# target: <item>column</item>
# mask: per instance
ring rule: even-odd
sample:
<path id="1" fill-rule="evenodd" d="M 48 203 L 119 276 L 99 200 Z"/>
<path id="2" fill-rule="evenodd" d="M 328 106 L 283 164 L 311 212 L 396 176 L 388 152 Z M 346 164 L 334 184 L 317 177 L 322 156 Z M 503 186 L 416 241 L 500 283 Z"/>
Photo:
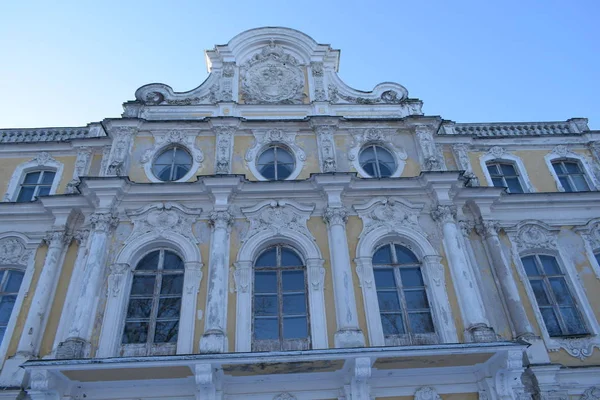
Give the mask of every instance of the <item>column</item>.
<path id="1" fill-rule="evenodd" d="M 205 332 L 200 342 L 200 351 L 208 353 L 218 353 L 227 351 L 227 338 L 226 334 L 227 322 L 228 273 L 229 269 L 229 240 L 230 227 L 233 221 L 232 215 L 227 211 L 212 211 L 209 216 L 212 229 L 212 235 L 210 247 L 209 275 L 208 280 L 207 303 L 205 318 Z"/>
<path id="2" fill-rule="evenodd" d="M 344 207 L 327 207 L 324 213 L 323 218 L 327 225 L 333 282 L 336 313 L 337 331 L 334 338 L 335 348 L 346 347 L 361 347 L 365 345 L 364 336 L 358 325 L 357 310 L 350 261 L 346 232 L 347 212 Z"/>
<path id="3" fill-rule="evenodd" d="M 84 358 L 89 355 L 90 347 L 90 341 L 98 296 L 102 283 L 103 274 L 108 254 L 107 247 L 111 230 L 115 227 L 119 220 L 109 212 L 99 212 L 90 216 L 91 229 L 89 240 L 89 252 L 84 267 L 83 274 L 75 302 L 75 307 L 66 340 L 59 345 L 57 351 L 57 358 Z"/>
<path id="4" fill-rule="evenodd" d="M 48 232 L 44 239 L 48 246 L 48 249 L 42 270 L 36 287 L 34 292 L 32 302 L 26 320 L 22 335 L 19 342 L 17 350 L 17 354 L 27 357 L 37 355 L 38 350 L 49 312 L 53 302 L 54 294 L 61 268 L 64 254 L 66 248 L 72 237 L 65 234 L 64 226 Z"/>
<path id="5" fill-rule="evenodd" d="M 443 232 L 443 243 L 453 280 L 465 327 L 465 340 L 475 342 L 495 341 L 496 337 L 485 316 L 485 312 L 473 277 L 457 223 L 454 206 L 446 205 L 440 205 L 432 211 L 433 218 L 439 222 Z"/>
<path id="6" fill-rule="evenodd" d="M 534 336 L 532 327 L 529 322 L 522 302 L 509 264 L 503 253 L 500 240 L 498 236 L 498 225 L 497 221 L 483 221 L 477 228 L 478 232 L 485 240 L 485 247 L 490 257 L 492 266 L 494 269 L 500 285 L 500 288 L 504 297 L 509 314 L 518 338 Z"/>

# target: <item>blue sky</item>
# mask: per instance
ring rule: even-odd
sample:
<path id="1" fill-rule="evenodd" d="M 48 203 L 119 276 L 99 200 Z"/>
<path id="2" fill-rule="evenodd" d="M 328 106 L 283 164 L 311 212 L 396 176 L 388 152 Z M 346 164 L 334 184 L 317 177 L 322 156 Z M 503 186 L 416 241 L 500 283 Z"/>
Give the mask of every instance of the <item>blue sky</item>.
<path id="1" fill-rule="evenodd" d="M 341 50 L 340 77 L 356 89 L 368 90 L 381 81 L 394 81 L 406 86 L 410 96 L 424 100 L 424 113 L 460 122 L 537 121 L 564 120 L 571 117 L 588 117 L 592 129 L 600 129 L 600 1 L 511 1 L 453 1 L 449 0 L 343 1 L 176 1 L 11 1 L 0 1 L 0 128 L 56 126 L 78 126 L 105 118 L 121 116 L 123 102 L 132 99 L 137 88 L 149 82 L 169 83 L 176 91 L 185 91 L 197 86 L 207 77 L 204 50 L 227 41 L 244 30 L 262 26 L 287 26 L 303 31 L 320 43 L 327 43 Z"/>

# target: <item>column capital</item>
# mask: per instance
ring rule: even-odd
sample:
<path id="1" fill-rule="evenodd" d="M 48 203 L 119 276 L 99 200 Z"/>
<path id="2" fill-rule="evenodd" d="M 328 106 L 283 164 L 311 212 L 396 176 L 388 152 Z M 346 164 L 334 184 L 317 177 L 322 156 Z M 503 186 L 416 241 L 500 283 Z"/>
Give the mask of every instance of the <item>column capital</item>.
<path id="1" fill-rule="evenodd" d="M 433 219 L 440 223 L 446 223 L 450 222 L 452 223 L 456 223 L 456 206 L 452 205 L 438 205 L 432 209 L 431 214 Z"/>
<path id="2" fill-rule="evenodd" d="M 54 228 L 46 233 L 43 239 L 49 247 L 54 247 L 66 245 L 72 240 L 72 236 L 67 234 L 64 228 Z"/>
<path id="3" fill-rule="evenodd" d="M 481 236 L 485 238 L 497 236 L 500 229 L 499 222 L 494 220 L 482 220 L 481 222 L 475 225 L 476 232 Z"/>
<path id="4" fill-rule="evenodd" d="M 119 221 L 117 216 L 113 212 L 108 211 L 104 212 L 97 212 L 89 216 L 89 220 L 91 224 L 93 231 L 98 232 L 102 232 L 107 233 L 116 227 Z"/>
<path id="5" fill-rule="evenodd" d="M 470 234 L 476 227 L 476 225 L 474 221 L 466 220 L 461 220 L 458 222 L 462 235 L 468 238 Z"/>
<path id="6" fill-rule="evenodd" d="M 213 229 L 219 228 L 228 229 L 232 224 L 234 219 L 232 215 L 229 211 L 224 210 L 218 211 L 214 210 L 209 213 L 209 223 Z"/>
<path id="7" fill-rule="evenodd" d="M 78 229 L 74 234 L 73 238 L 78 242 L 80 246 L 84 246 L 86 244 L 89 237 L 90 231 L 89 229 Z"/>
<path id="8" fill-rule="evenodd" d="M 348 213 L 345 207 L 328 207 L 324 210 L 323 217 L 324 221 L 330 226 L 337 225 L 345 225 L 348 219 Z"/>

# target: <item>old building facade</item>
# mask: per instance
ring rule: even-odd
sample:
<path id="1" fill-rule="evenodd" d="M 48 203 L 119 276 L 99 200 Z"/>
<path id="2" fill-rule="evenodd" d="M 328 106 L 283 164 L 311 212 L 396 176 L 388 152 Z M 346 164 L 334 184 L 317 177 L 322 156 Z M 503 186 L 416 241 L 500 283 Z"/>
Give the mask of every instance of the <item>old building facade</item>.
<path id="1" fill-rule="evenodd" d="M 43 399 L 349 399 L 600 399 L 600 132 L 589 130 L 586 119 L 524 123 L 458 123 L 422 113 L 422 103 L 399 84 L 383 82 L 367 93 L 347 86 L 337 75 L 340 52 L 288 28 L 261 28 L 244 32 L 206 53 L 209 79 L 191 91 L 180 93 L 161 83 L 142 86 L 126 104 L 122 117 L 74 128 L 0 129 L 0 299 L 0 397 Z"/>

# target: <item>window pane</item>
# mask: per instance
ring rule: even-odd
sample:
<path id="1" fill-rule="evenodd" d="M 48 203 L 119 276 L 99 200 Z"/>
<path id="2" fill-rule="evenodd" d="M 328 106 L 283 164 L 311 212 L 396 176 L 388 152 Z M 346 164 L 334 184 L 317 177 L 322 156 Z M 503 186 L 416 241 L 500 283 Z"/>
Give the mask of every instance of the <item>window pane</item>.
<path id="1" fill-rule="evenodd" d="M 560 175 L 561 174 L 566 172 L 566 170 L 563 171 L 563 168 L 560 162 L 557 162 L 552 164 L 556 173 Z"/>
<path id="2" fill-rule="evenodd" d="M 303 293 L 301 294 L 287 294 L 283 296 L 283 313 L 289 315 L 306 314 L 306 305 L 305 294 Z"/>
<path id="3" fill-rule="evenodd" d="M 143 257 L 136 267 L 136 270 L 156 270 L 158 266 L 159 256 L 160 252 L 159 251 L 155 251 L 150 253 Z"/>
<path id="4" fill-rule="evenodd" d="M 304 291 L 305 289 L 304 275 L 304 271 L 282 271 L 282 277 L 283 291 Z"/>
<path id="5" fill-rule="evenodd" d="M 560 268 L 559 267 L 555 258 L 551 256 L 540 255 L 539 257 L 542 263 L 544 270 L 547 275 L 557 275 L 561 274 Z"/>
<path id="6" fill-rule="evenodd" d="M 563 176 L 564 177 L 559 177 L 560 182 L 566 192 L 574 192 L 574 188 L 571 185 L 567 178 Z"/>
<path id="7" fill-rule="evenodd" d="M 571 177 L 578 192 L 579 191 L 589 191 L 589 187 L 583 175 L 572 175 Z"/>
<path id="8" fill-rule="evenodd" d="M 386 311 L 396 311 L 400 310 L 400 305 L 397 292 L 395 291 L 378 291 L 377 294 L 379 306 L 381 312 Z"/>
<path id="9" fill-rule="evenodd" d="M 55 176 L 55 172 L 49 171 L 44 171 L 41 184 L 52 185 Z"/>
<path id="10" fill-rule="evenodd" d="M 389 268 L 375 268 L 374 271 L 375 282 L 377 288 L 395 288 L 396 286 L 393 269 Z"/>
<path id="11" fill-rule="evenodd" d="M 0 327 L 0 343 L 2 343 L 3 338 L 5 334 L 6 328 L 1 326 Z"/>
<path id="12" fill-rule="evenodd" d="M 0 270 L 0 284 L 1 284 L 5 271 L 6 270 Z M 0 286 L 0 291 L 3 291 L 2 286 Z M 7 272 L 8 274 L 8 271 Z"/>
<path id="13" fill-rule="evenodd" d="M 427 297 L 425 290 L 414 290 L 406 291 L 405 289 L 404 293 L 406 304 L 408 310 L 419 309 L 424 309 L 429 308 Z"/>
<path id="14" fill-rule="evenodd" d="M 187 166 L 177 165 L 176 167 L 175 165 L 173 180 L 177 180 L 181 179 L 188 173 L 190 169 L 189 166 Z"/>
<path id="15" fill-rule="evenodd" d="M 140 275 L 134 275 L 132 284 L 131 295 L 152 295 L 154 291 L 155 281 L 155 276 L 153 275 L 148 276 Z"/>
<path id="16" fill-rule="evenodd" d="M 41 196 L 45 196 L 49 195 L 51 187 L 49 186 L 38 186 L 38 192 L 37 196 L 39 197 Z"/>
<path id="17" fill-rule="evenodd" d="M 516 176 L 518 175 L 513 165 L 509 164 L 501 164 L 500 167 L 503 175 L 510 176 Z"/>
<path id="18" fill-rule="evenodd" d="M 175 155 L 174 162 L 179 165 L 184 166 L 191 166 L 192 162 L 192 160 L 190 154 L 184 149 L 178 146 L 175 150 Z"/>
<path id="19" fill-rule="evenodd" d="M 578 164 L 579 163 L 571 162 L 563 162 L 564 166 L 568 174 L 574 174 L 581 173 L 581 170 Z"/>
<path id="20" fill-rule="evenodd" d="M 588 332 L 585 327 L 577 310 L 573 307 L 561 307 L 560 310 L 564 322 L 567 328 L 568 334 L 584 334 Z"/>
<path id="21" fill-rule="evenodd" d="M 254 339 L 279 339 L 279 332 L 278 321 L 277 317 L 273 318 L 254 318 Z"/>
<path id="22" fill-rule="evenodd" d="M 161 291 L 160 289 L 161 294 L 182 294 L 183 282 L 184 278 L 183 274 L 175 274 L 171 275 L 166 273 L 162 278 Z"/>
<path id="23" fill-rule="evenodd" d="M 0 298 L 0 325 L 6 325 L 9 321 L 14 304 L 16 300 L 16 295 L 5 295 Z"/>
<path id="24" fill-rule="evenodd" d="M 535 260 L 535 256 L 527 256 L 522 258 L 521 259 L 522 263 L 528 276 L 539 276 L 540 274 L 538 271 Z"/>
<path id="25" fill-rule="evenodd" d="M 159 180 L 164 181 L 171 181 L 172 179 L 171 177 L 172 169 L 170 165 L 169 166 L 159 167 L 155 169 L 155 174 Z"/>
<path id="26" fill-rule="evenodd" d="M 265 179 L 270 180 L 274 180 L 275 178 L 275 167 L 272 163 L 263 167 L 259 170 L 260 173 Z"/>
<path id="27" fill-rule="evenodd" d="M 489 173 L 492 177 L 495 176 L 501 175 L 499 171 L 499 166 L 496 164 L 488 164 L 487 167 Z"/>
<path id="28" fill-rule="evenodd" d="M 380 172 L 379 177 L 388 177 L 392 175 L 393 171 L 388 164 L 380 163 L 379 164 L 379 170 Z"/>
<path id="29" fill-rule="evenodd" d="M 379 161 L 388 164 L 392 164 L 394 163 L 394 159 L 390 152 L 385 149 L 384 148 L 379 146 L 375 146 L 376 154 L 377 152 L 377 157 Z"/>
<path id="30" fill-rule="evenodd" d="M 409 314 L 410 324 L 412 333 L 429 333 L 434 332 L 433 324 L 431 316 L 429 312 L 424 312 L 420 313 L 413 313 Z"/>
<path id="31" fill-rule="evenodd" d="M 273 163 L 275 159 L 274 152 L 274 148 L 270 148 L 266 150 L 258 157 L 257 163 L 259 165 L 264 165 L 268 164 Z"/>
<path id="32" fill-rule="evenodd" d="M 161 319 L 166 318 L 178 318 L 180 313 L 181 303 L 181 297 L 175 298 L 161 298 L 159 302 L 157 318 Z"/>
<path id="33" fill-rule="evenodd" d="M 543 280 L 538 280 L 530 279 L 530 283 L 534 292 L 538 305 L 542 306 L 545 305 L 550 305 L 550 302 L 544 290 Z"/>
<path id="34" fill-rule="evenodd" d="M 6 292 L 18 293 L 23 277 L 24 273 L 17 271 L 11 270 L 6 272 L 8 275 L 7 281 L 4 290 Z M 2 278 L 0 274 L 0 282 Z"/>
<path id="35" fill-rule="evenodd" d="M 375 165 L 374 163 L 365 163 L 362 167 L 366 174 L 373 177 L 376 176 L 376 172 Z"/>
<path id="36" fill-rule="evenodd" d="M 174 253 L 169 251 L 165 251 L 164 254 L 164 260 L 163 269 L 174 270 L 183 270 L 184 266 L 183 262 L 179 256 Z"/>
<path id="37" fill-rule="evenodd" d="M 493 186 L 496 187 L 504 187 L 506 186 L 502 178 L 492 178 Z"/>
<path id="38" fill-rule="evenodd" d="M 540 309 L 547 330 L 550 336 L 560 336 L 562 333 L 557 319 L 553 309 L 549 307 L 545 307 Z"/>
<path id="39" fill-rule="evenodd" d="M 274 267 L 277 265 L 276 260 L 276 248 L 271 248 L 260 255 L 256 261 L 255 264 L 256 267 Z"/>
<path id="40" fill-rule="evenodd" d="M 573 304 L 572 299 L 564 278 L 551 278 L 549 280 L 556 300 L 559 305 L 569 305 Z"/>
<path id="41" fill-rule="evenodd" d="M 424 284 L 420 270 L 420 268 L 401 268 L 400 270 L 402 285 L 405 287 L 424 286 Z"/>
<path id="42" fill-rule="evenodd" d="M 276 272 L 272 271 L 273 272 L 263 272 L 255 271 L 255 285 L 254 289 L 255 293 L 277 293 L 277 277 Z"/>
<path id="43" fill-rule="evenodd" d="M 156 159 L 155 161 L 155 165 L 168 165 L 172 164 L 174 155 L 174 148 L 169 148 L 161 153 Z"/>
<path id="44" fill-rule="evenodd" d="M 256 295 L 254 299 L 254 311 L 255 315 L 261 315 L 259 316 L 268 315 L 278 315 L 278 300 L 276 295 Z"/>
<path id="45" fill-rule="evenodd" d="M 293 165 L 289 164 L 277 164 L 277 180 L 283 180 L 289 177 L 291 174 L 293 170 Z"/>
<path id="46" fill-rule="evenodd" d="M 383 331 L 384 335 L 391 335 L 404 334 L 405 331 L 401 314 L 381 314 L 381 318 Z"/>
<path id="47" fill-rule="evenodd" d="M 147 341 L 148 327 L 148 322 L 126 322 L 125 327 L 122 339 L 122 344 L 137 343 L 143 343 Z"/>
<path id="48" fill-rule="evenodd" d="M 22 186 L 19 193 L 18 197 L 16 201 L 19 202 L 27 202 L 32 200 L 33 198 L 35 187 L 33 186 Z"/>
<path id="49" fill-rule="evenodd" d="M 308 333 L 306 317 L 287 317 L 283 319 L 283 336 L 285 339 L 304 338 L 308 337 Z"/>
<path id="50" fill-rule="evenodd" d="M 373 256 L 373 264 L 391 264 L 392 262 L 392 258 L 391 254 L 390 247 L 389 245 L 385 245 L 377 250 Z"/>
<path id="51" fill-rule="evenodd" d="M 595 254 L 595 258 L 598 264 L 600 265 L 600 252 Z"/>
<path id="52" fill-rule="evenodd" d="M 145 319 L 150 317 L 152 306 L 152 299 L 145 299 L 131 298 L 128 305 L 127 318 L 140 318 Z"/>
<path id="53" fill-rule="evenodd" d="M 281 252 L 281 265 L 284 266 L 301 266 L 304 264 L 303 263 L 296 253 L 291 250 L 282 247 Z"/>
<path id="54" fill-rule="evenodd" d="M 278 163 L 285 164 L 294 164 L 294 159 L 290 153 L 286 150 L 280 147 L 278 147 L 276 151 L 276 158 Z"/>
<path id="55" fill-rule="evenodd" d="M 27 174 L 24 179 L 23 183 L 28 184 L 36 184 L 38 183 L 41 172 L 39 171 L 37 172 L 32 172 Z"/>
<path id="56" fill-rule="evenodd" d="M 396 254 L 398 262 L 398 263 L 403 264 L 408 264 L 417 263 L 418 261 L 415 255 L 407 248 L 399 245 L 395 245 Z"/>
<path id="57" fill-rule="evenodd" d="M 156 326 L 154 339 L 154 343 L 173 343 L 177 342 L 178 329 L 178 325 L 179 321 L 160 321 L 162 322 L 157 322 Z"/>
<path id="58" fill-rule="evenodd" d="M 518 178 L 506 178 L 506 184 L 510 193 L 523 193 L 523 190 L 520 183 Z"/>
<path id="59" fill-rule="evenodd" d="M 359 161 L 361 164 L 369 162 L 374 162 L 375 160 L 375 154 L 373 146 L 368 146 L 360 153 L 359 157 Z"/>

